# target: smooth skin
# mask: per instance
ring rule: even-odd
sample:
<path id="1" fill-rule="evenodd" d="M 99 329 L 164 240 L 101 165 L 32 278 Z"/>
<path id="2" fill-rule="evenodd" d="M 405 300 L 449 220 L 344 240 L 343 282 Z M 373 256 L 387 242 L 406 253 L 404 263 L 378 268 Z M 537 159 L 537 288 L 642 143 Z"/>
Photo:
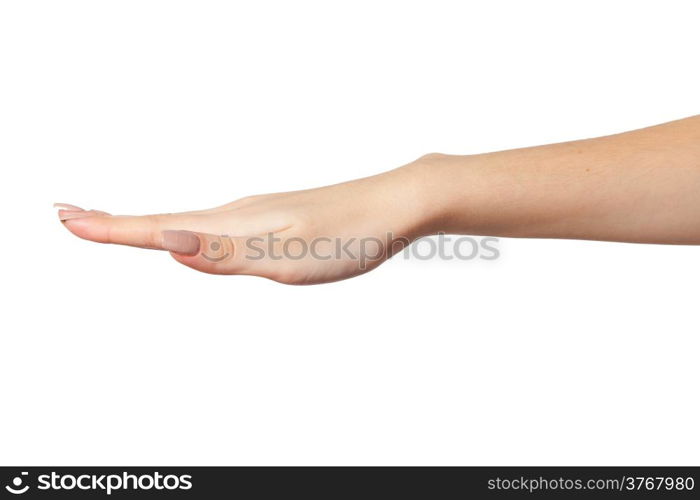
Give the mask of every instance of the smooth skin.
<path id="1" fill-rule="evenodd" d="M 74 234 L 87 240 L 169 251 L 176 261 L 206 273 L 255 275 L 290 284 L 324 283 L 349 278 L 373 269 L 399 250 L 422 236 L 443 233 L 516 237 L 584 239 L 643 243 L 700 244 L 700 115 L 669 123 L 607 137 L 477 155 L 430 154 L 400 168 L 371 177 L 315 189 L 247 197 L 213 209 L 183 213 L 140 216 L 118 216 L 58 203 L 60 221 Z M 339 241 L 355 257 L 337 254 Z"/>

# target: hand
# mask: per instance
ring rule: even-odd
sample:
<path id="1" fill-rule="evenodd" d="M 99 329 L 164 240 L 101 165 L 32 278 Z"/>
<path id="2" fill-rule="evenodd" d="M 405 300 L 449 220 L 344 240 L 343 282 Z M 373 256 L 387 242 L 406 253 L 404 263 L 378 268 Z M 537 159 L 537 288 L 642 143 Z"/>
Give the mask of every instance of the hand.
<path id="1" fill-rule="evenodd" d="M 326 187 L 294 192 L 251 196 L 213 209 L 181 213 L 140 216 L 114 216 L 102 211 L 84 210 L 73 205 L 57 204 L 60 219 L 73 234 L 91 241 L 170 251 L 175 260 L 196 270 L 216 274 L 243 274 L 261 276 L 287 284 L 310 284 L 334 281 L 352 277 L 375 268 L 398 250 L 421 235 L 420 189 L 412 168 L 405 167 L 381 175 Z"/>

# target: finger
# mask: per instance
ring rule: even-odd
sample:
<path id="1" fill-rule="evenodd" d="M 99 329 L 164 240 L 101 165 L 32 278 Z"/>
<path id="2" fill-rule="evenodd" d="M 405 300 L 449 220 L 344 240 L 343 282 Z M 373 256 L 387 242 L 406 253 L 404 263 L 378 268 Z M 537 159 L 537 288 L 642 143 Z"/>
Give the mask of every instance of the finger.
<path id="1" fill-rule="evenodd" d="M 96 211 L 84 211 L 80 212 L 60 210 L 59 217 L 70 231 L 77 236 L 84 239 L 101 243 L 112 243 L 154 249 L 162 249 L 161 235 L 163 231 L 177 229 L 200 230 L 207 225 L 202 216 L 182 214 L 152 215 L 144 216 L 112 216 L 104 212 Z"/>
<path id="2" fill-rule="evenodd" d="M 102 243 L 112 243 L 154 249 L 162 249 L 161 232 L 169 230 L 184 230 L 212 234 L 226 234 L 236 236 L 273 232 L 288 225 L 287 221 L 276 212 L 261 214 L 253 214 L 237 210 L 223 210 L 140 216 L 113 216 L 105 212 L 94 210 L 85 210 L 71 205 L 70 208 L 61 208 L 58 213 L 60 219 L 71 232 L 80 238 Z M 68 205 L 58 204 L 63 207 Z"/>
<path id="3" fill-rule="evenodd" d="M 181 212 L 178 214 L 185 215 L 194 215 L 201 214 L 216 213 L 227 210 L 230 210 L 233 203 L 229 203 L 227 204 L 208 209 L 191 211 Z M 54 208 L 58 208 L 66 212 L 87 212 L 89 211 L 75 205 L 64 203 L 54 203 L 53 206 Z M 104 214 L 108 213 L 95 210 L 88 210 L 91 212 L 99 212 Z"/>

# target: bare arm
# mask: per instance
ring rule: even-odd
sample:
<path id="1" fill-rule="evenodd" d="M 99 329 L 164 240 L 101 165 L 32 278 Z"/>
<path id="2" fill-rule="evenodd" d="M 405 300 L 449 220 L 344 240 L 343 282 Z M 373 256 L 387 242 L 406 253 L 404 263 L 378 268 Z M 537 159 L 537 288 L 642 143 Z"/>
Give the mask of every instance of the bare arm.
<path id="1" fill-rule="evenodd" d="M 355 276 L 374 268 L 393 254 L 395 241 L 405 242 L 437 232 L 539 238 L 572 238 L 649 243 L 700 244 L 700 116 L 608 137 L 470 156 L 431 154 L 403 167 L 376 176 L 322 188 L 249 197 L 216 208 L 185 213 L 142 216 L 120 216 L 59 204 L 59 217 L 70 231 L 82 238 L 98 242 L 167 250 L 181 263 L 204 272 L 219 274 L 251 274 L 293 284 L 321 283 Z M 337 248 L 350 249 L 349 253 L 338 254 Z"/>
<path id="2" fill-rule="evenodd" d="M 435 230 L 473 234 L 549 238 L 571 238 L 652 243 L 700 244 L 700 115 L 640 130 L 600 138 L 471 156 L 428 156 L 428 166 L 419 173 L 428 187 L 428 198 L 436 201 L 430 226 Z"/>

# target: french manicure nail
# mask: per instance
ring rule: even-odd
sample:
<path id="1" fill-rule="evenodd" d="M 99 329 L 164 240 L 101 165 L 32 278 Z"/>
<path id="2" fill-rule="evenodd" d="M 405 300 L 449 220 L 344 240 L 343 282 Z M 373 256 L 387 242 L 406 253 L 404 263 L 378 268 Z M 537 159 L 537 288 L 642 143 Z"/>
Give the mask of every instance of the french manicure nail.
<path id="1" fill-rule="evenodd" d="M 74 205 L 62 203 L 54 203 L 53 207 L 56 208 L 69 210 L 74 211 L 83 211 L 85 210 L 81 208 Z"/>
<path id="2" fill-rule="evenodd" d="M 162 246 L 164 250 L 183 255 L 195 255 L 199 252 L 200 246 L 200 239 L 196 234 L 190 231 L 180 230 L 167 230 L 162 232 Z"/>

